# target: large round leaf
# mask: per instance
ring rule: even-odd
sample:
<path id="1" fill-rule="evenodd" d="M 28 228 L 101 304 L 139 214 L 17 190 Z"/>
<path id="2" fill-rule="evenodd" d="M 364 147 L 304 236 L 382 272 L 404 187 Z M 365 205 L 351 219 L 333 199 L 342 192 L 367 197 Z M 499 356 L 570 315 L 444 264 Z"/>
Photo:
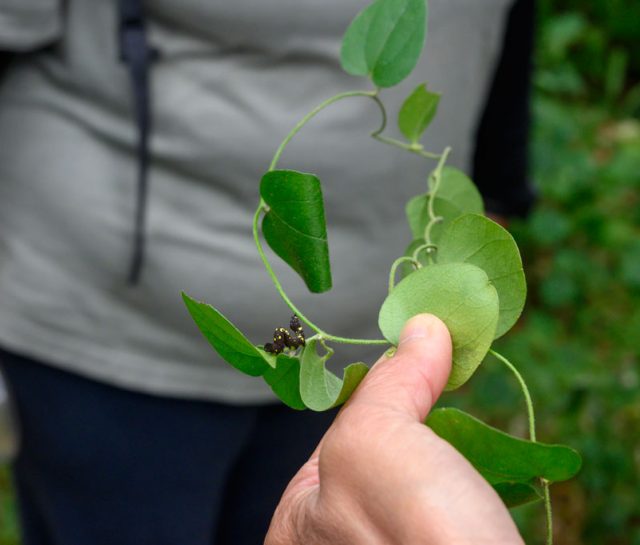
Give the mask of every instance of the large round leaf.
<path id="1" fill-rule="evenodd" d="M 402 81 L 414 69 L 425 43 L 427 10 L 425 0 L 377 0 L 356 16 L 344 35 L 341 52 L 341 63 L 344 70 L 353 75 L 369 76 L 378 87 L 390 87 Z"/>
<path id="2" fill-rule="evenodd" d="M 500 313 L 495 337 L 499 337 L 508 331 L 518 319 L 524 307 L 526 296 L 526 283 L 520 255 L 517 245 L 510 233 L 496 223 L 484 216 L 473 214 L 467 214 L 456 219 L 447 226 L 439 241 L 437 257 L 438 263 L 466 262 L 477 266 L 484 270 L 497 291 L 500 302 Z"/>
<path id="3" fill-rule="evenodd" d="M 497 293 L 483 270 L 473 265 L 453 263 L 431 265 L 420 269 L 403 279 L 391 292 L 382 305 L 379 316 L 379 326 L 384 336 L 394 345 L 398 344 L 400 332 L 406 321 L 411 317 L 421 313 L 431 313 L 439 317 L 448 327 L 453 343 L 453 367 L 446 389 L 454 389 L 466 382 L 480 364 L 490 347 L 494 336 L 499 314 L 499 302 Z"/>
<path id="4" fill-rule="evenodd" d="M 261 376 L 275 365 L 275 359 L 255 346 L 227 319 L 216 309 L 210 305 L 194 300 L 185 293 L 182 293 L 183 300 L 191 316 L 204 336 L 223 359 L 237 369 L 251 376 Z"/>
<path id="5" fill-rule="evenodd" d="M 292 267 L 303 279 L 311 292 L 319 293 L 329 290 L 332 286 L 324 207 L 320 181 L 315 175 L 291 170 L 276 170 L 267 172 L 263 177 L 260 186 L 260 195 L 269 208 L 262 222 L 262 229 L 265 239 L 274 252 Z"/>

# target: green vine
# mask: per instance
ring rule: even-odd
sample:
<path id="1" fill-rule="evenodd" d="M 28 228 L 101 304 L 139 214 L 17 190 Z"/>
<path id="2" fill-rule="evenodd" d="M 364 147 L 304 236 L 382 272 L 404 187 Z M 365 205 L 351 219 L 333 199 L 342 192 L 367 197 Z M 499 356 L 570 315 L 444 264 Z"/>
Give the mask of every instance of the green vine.
<path id="1" fill-rule="evenodd" d="M 428 152 L 420 141 L 437 112 L 440 96 L 420 83 L 404 101 L 398 115 L 398 128 L 406 141 L 384 135 L 389 119 L 381 94 L 384 88 L 392 87 L 406 78 L 417 62 L 423 47 L 426 30 L 426 5 L 419 0 L 376 0 L 354 19 L 345 35 L 341 56 L 342 67 L 350 74 L 370 78 L 374 90 L 343 92 L 325 100 L 306 114 L 282 140 L 260 184 L 260 200 L 253 217 L 252 233 L 259 256 L 280 297 L 294 314 L 289 326 L 301 342 L 287 348 L 274 343 L 254 344 L 214 307 L 183 295 L 187 308 L 210 344 L 235 368 L 252 376 L 262 376 L 284 403 L 296 409 L 326 410 L 346 401 L 368 370 L 362 362 L 346 366 L 341 380 L 324 366 L 335 350 L 327 343 L 386 346 L 390 355 L 398 344 L 400 331 L 408 319 L 419 313 L 432 313 L 444 321 L 453 341 L 452 368 L 447 390 L 454 390 L 469 380 L 489 352 L 514 374 L 524 397 L 529 425 L 529 440 L 512 437 L 456 409 L 439 409 L 431 413 L 426 424 L 469 459 L 510 507 L 541 499 L 532 482 L 540 483 L 545 508 L 547 545 L 552 545 L 553 535 L 550 483 L 574 477 L 580 466 L 580 456 L 567 446 L 543 444 L 537 440 L 533 402 L 524 378 L 511 362 L 491 348 L 493 341 L 513 327 L 525 305 L 526 285 L 519 249 L 509 232 L 485 216 L 483 200 L 473 182 L 462 172 L 446 164 L 452 151 L 447 146 L 442 153 Z M 311 292 L 323 293 L 332 287 L 322 185 L 316 175 L 292 170 L 280 170 L 276 167 L 290 140 L 320 112 L 340 100 L 358 96 L 374 101 L 381 113 L 381 125 L 369 135 L 380 142 L 438 163 L 427 177 L 427 192 L 408 201 L 406 210 L 413 241 L 391 265 L 388 278 L 388 294 L 379 311 L 378 323 L 384 339 L 357 339 L 330 334 L 314 323 L 292 302 L 270 264 L 262 244 L 263 238 L 274 253 L 298 273 Z M 361 32 L 363 26 L 378 18 L 396 21 L 378 32 Z M 389 33 L 407 38 L 400 56 L 389 42 Z M 306 341 L 297 318 L 314 332 Z M 499 461 L 495 455 L 495 445 L 501 445 Z M 318 344 L 325 350 L 323 356 L 316 353 Z M 399 17 L 388 19 L 394 12 Z"/>
<path id="2" fill-rule="evenodd" d="M 532 399 L 529 390 L 523 377 L 513 364 L 506 358 L 494 350 L 488 351 L 506 366 L 515 376 L 520 386 L 526 403 L 529 428 L 529 437 L 532 442 L 536 442 L 535 417 L 534 409 Z M 546 541 L 547 545 L 552 545 L 553 541 L 553 529 L 552 512 L 549 483 L 546 479 L 542 478 L 540 480 L 543 491 L 543 499 L 545 506 L 545 513 L 547 524 L 547 536 Z"/>
<path id="3" fill-rule="evenodd" d="M 364 97 L 377 98 L 378 90 L 372 91 L 352 91 L 340 93 L 322 102 L 302 118 L 283 140 L 276 151 L 269 166 L 269 171 L 275 170 L 277 164 L 283 152 L 287 145 L 291 140 L 310 120 L 327 107 L 343 99 L 358 96 Z M 379 100 L 375 101 L 380 104 Z"/>
<path id="4" fill-rule="evenodd" d="M 419 268 L 421 266 L 417 260 L 413 257 L 405 256 L 401 256 L 394 261 L 390 269 L 388 285 L 388 291 L 391 292 L 395 285 L 395 280 L 398 266 L 406 262 L 411 263 L 415 268 Z"/>
<path id="5" fill-rule="evenodd" d="M 426 227 L 424 236 L 426 243 L 427 255 L 430 262 L 434 263 L 433 251 L 437 251 L 437 247 L 432 240 L 431 232 L 435 224 L 439 223 L 442 219 L 441 217 L 436 215 L 434 209 L 434 204 L 436 196 L 441 184 L 442 174 L 442 170 L 446 162 L 451 151 L 451 148 L 447 147 L 439 158 L 438 164 L 430 179 L 434 181 L 430 191 L 430 197 L 428 201 L 428 214 L 429 220 Z"/>

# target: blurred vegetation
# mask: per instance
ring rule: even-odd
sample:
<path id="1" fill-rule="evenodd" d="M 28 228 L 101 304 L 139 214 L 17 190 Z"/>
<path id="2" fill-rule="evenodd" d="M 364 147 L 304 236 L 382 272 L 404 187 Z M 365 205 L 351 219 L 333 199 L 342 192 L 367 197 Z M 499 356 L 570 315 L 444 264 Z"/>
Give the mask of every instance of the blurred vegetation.
<path id="1" fill-rule="evenodd" d="M 499 349 L 518 366 L 530 385 L 537 410 L 539 438 L 546 442 L 563 442 L 573 446 L 583 454 L 583 470 L 575 480 L 553 487 L 557 545 L 640 545 L 640 98 L 640 2 L 632 0 L 540 0 L 533 110 L 532 153 L 533 176 L 540 193 L 538 204 L 528 219 L 510 226 L 522 250 L 529 287 L 528 305 L 518 328 L 498 343 Z M 489 358 L 467 389 L 462 403 L 472 412 L 510 431 L 526 435 L 524 406 L 515 381 L 495 360 Z M 515 512 L 529 544 L 543 543 L 542 507 L 530 505 Z"/>
<path id="2" fill-rule="evenodd" d="M 11 493 L 11 487 L 9 473 L 7 467 L 0 466 L 0 545 L 17 545 L 18 541 L 17 537 L 18 533 L 14 499 Z"/>
<path id="3" fill-rule="evenodd" d="M 537 406 L 539 438 L 546 442 L 564 442 L 577 448 L 584 457 L 584 469 L 575 480 L 553 487 L 556 545 L 640 545 L 640 168 L 640 2 L 633 0 L 540 0 L 533 111 L 532 154 L 533 174 L 540 191 L 539 204 L 528 219 L 511 226 L 523 253 L 529 284 L 529 301 L 518 329 L 499 342 L 499 349 L 516 363 L 529 383 Z M 471 412 L 511 432 L 525 435 L 526 421 L 521 395 L 512 377 L 496 360 L 488 360 L 461 395 L 447 396 L 447 402 L 463 403 Z M 0 545 L 16 545 L 16 525 L 6 469 L 0 471 Z M 544 522 L 540 505 L 518 508 L 514 513 L 530 545 L 542 543 Z"/>

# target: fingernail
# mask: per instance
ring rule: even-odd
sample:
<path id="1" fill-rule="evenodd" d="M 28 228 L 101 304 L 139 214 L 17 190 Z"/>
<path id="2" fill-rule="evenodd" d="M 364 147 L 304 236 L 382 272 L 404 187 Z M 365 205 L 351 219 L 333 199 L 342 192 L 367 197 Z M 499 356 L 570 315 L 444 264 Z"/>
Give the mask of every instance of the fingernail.
<path id="1" fill-rule="evenodd" d="M 401 332 L 400 336 L 399 345 L 401 345 L 416 339 L 422 339 L 430 337 L 432 332 L 433 318 L 432 314 L 421 314 L 415 316 L 408 320 Z"/>

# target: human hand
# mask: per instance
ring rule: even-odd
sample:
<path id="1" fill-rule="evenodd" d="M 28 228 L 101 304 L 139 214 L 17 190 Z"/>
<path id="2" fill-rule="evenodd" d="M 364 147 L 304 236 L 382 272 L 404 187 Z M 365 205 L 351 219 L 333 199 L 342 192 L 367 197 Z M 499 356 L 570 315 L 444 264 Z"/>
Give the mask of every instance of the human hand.
<path id="1" fill-rule="evenodd" d="M 397 352 L 391 358 L 384 356 L 377 362 L 340 413 L 310 458 L 290 482 L 274 514 L 264 545 L 476 545 L 481 544 L 524 545 L 506 508 L 492 488 L 461 454 L 424 424 L 424 420 L 446 384 L 451 365 L 451 340 L 445 325 L 433 315 L 419 315 L 408 321 L 403 330 Z"/>

